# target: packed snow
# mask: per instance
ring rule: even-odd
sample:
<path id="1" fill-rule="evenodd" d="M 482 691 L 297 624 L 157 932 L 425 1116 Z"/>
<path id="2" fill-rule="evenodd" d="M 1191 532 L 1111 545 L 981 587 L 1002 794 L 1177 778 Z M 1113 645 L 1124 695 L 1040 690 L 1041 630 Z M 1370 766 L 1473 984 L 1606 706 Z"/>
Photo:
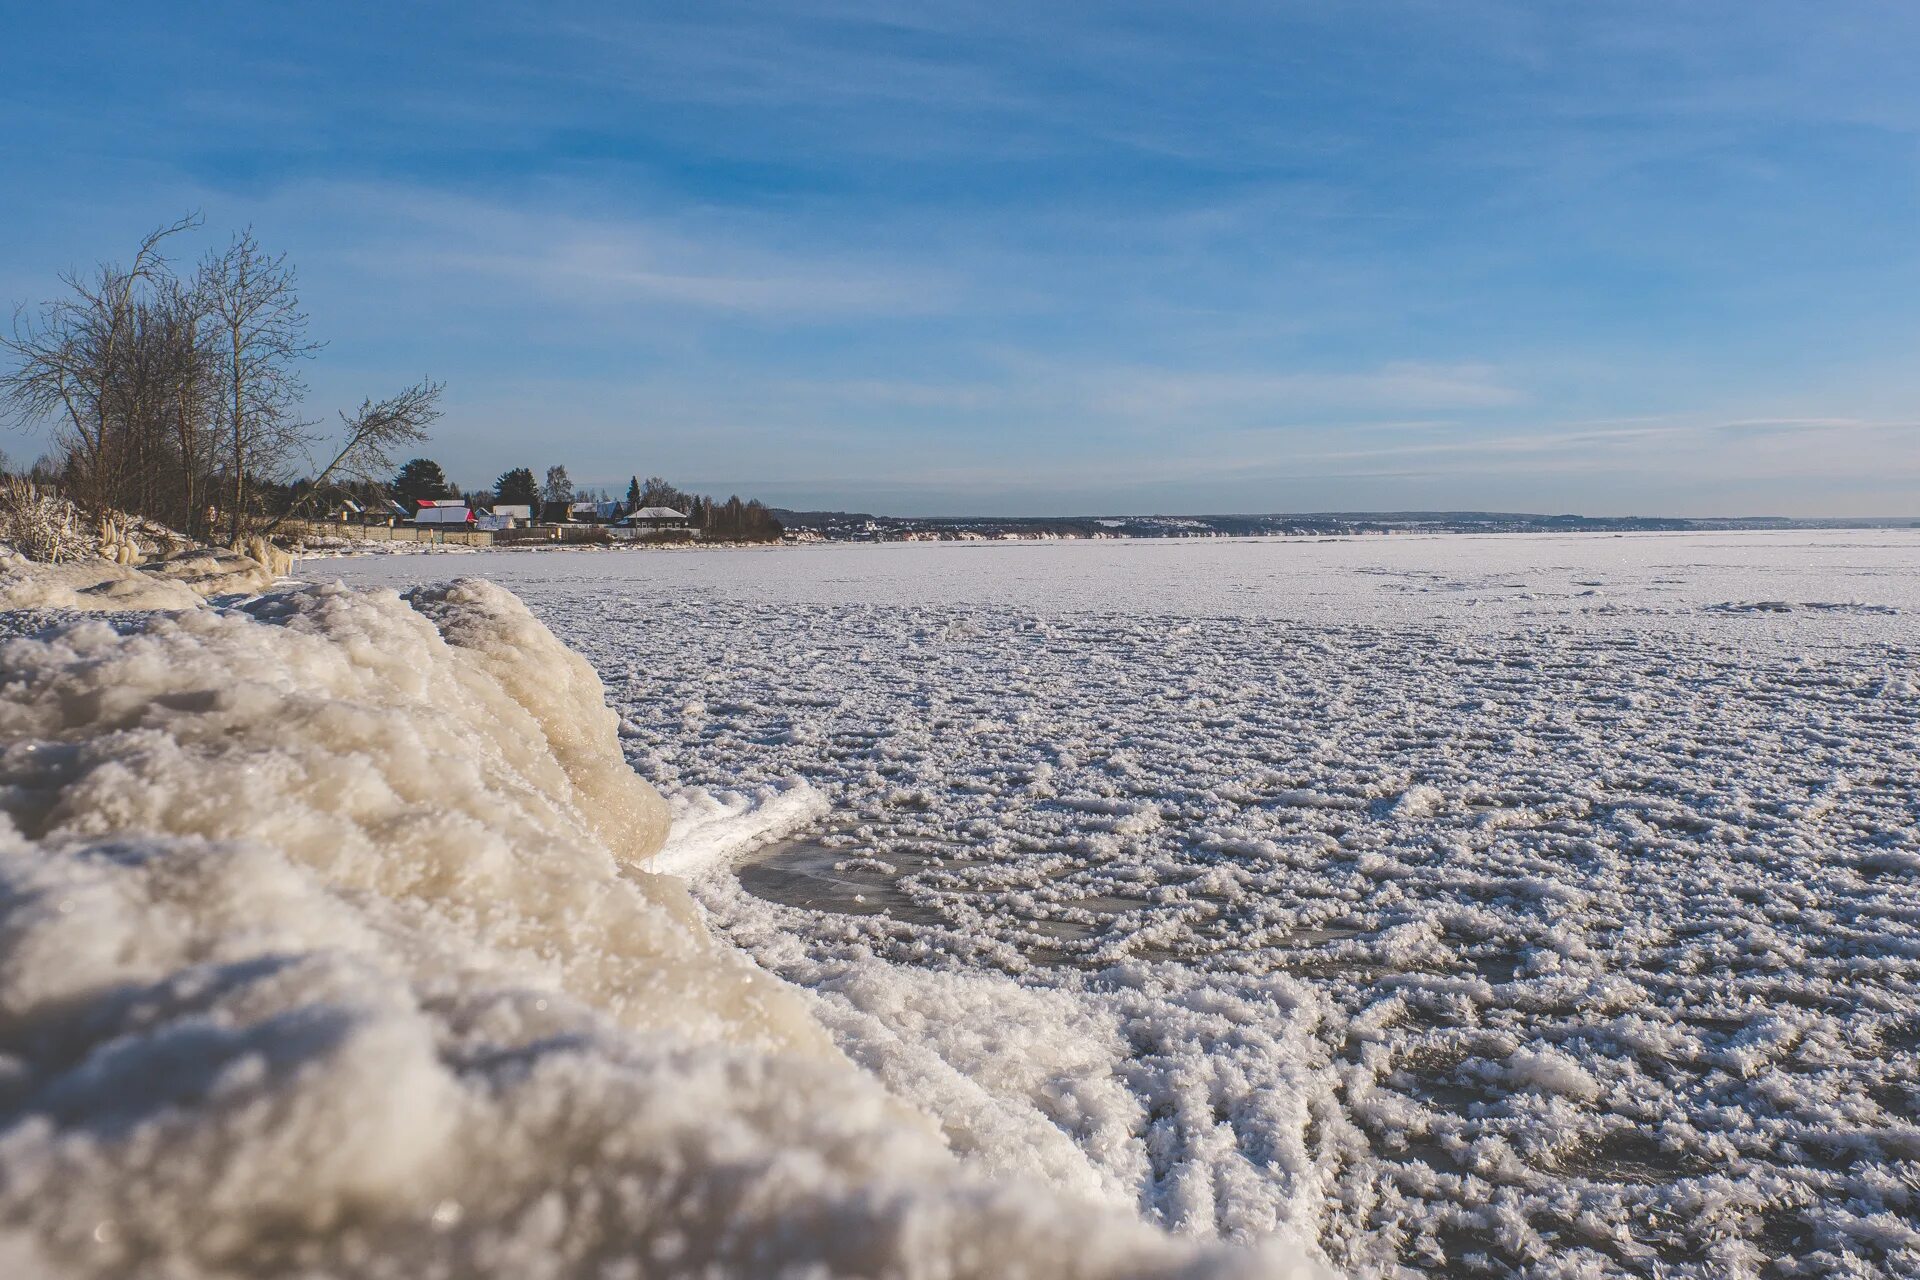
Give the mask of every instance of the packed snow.
<path id="1" fill-rule="evenodd" d="M 396 594 L 329 585 L 204 603 L 139 597 L 139 613 L 61 613 L 57 594 L 0 620 L 0 861 L 0 1274 L 10 1277 L 551 1276 L 1245 1277 L 1315 1273 L 1277 1242 L 1258 1251 L 1174 1237 L 1138 1220 L 1121 1185 L 1066 1127 L 1051 1127 L 988 1096 L 1079 1067 L 1038 1045 L 979 1086 L 904 1049 L 888 1070 L 863 1070 L 845 1052 L 855 999 L 819 996 L 777 978 L 708 926 L 683 881 L 657 868 L 714 869 L 822 818 L 825 796 L 797 784 L 753 794 L 679 788 L 670 804 L 628 767 L 599 679 L 506 591 L 472 580 Z M 1073 997 L 1035 990 L 1012 1009 L 1030 1039 L 1045 1007 L 1078 1017 Z M 986 1160 L 969 1161 L 941 1131 L 972 1116 Z M 956 1095 L 943 1111 L 921 1101 L 936 1086 Z M 987 1025 L 979 995 L 950 997 Z"/>
<path id="2" fill-rule="evenodd" d="M 799 990 L 841 1050 L 938 1127 L 965 1166 L 1001 1178 L 1034 1177 L 1189 1237 L 1300 1243 L 1352 1276 L 1901 1276 L 1920 1274 L 1920 738 L 1920 532 L 1834 532 L 790 548 L 757 553 L 501 555 L 462 562 L 513 588 L 605 681 L 628 759 L 677 809 L 664 864 L 687 876 L 715 931 Z M 399 585 L 438 576 L 435 562 L 396 557 L 311 566 L 314 576 Z"/>

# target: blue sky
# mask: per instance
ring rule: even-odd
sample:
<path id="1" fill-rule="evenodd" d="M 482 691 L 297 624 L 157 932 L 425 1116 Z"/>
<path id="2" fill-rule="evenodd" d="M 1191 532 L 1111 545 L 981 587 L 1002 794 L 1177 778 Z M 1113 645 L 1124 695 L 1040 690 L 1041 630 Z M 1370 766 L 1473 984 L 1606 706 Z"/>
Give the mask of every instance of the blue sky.
<path id="1" fill-rule="evenodd" d="M 310 370 L 315 417 L 427 374 L 448 382 L 448 412 L 430 452 L 469 486 L 521 464 L 615 487 L 632 471 L 786 504 L 914 514 L 1467 508 L 1618 513 L 1920 514 L 1920 6 L 1909 3 L 1587 3 L 1408 0 L 1208 5 L 843 3 L 10 6 L 0 53 L 0 300 L 39 299 L 60 268 L 120 254 L 146 228 L 197 208 L 216 232 L 246 224 L 297 261 L 323 355 Z"/>

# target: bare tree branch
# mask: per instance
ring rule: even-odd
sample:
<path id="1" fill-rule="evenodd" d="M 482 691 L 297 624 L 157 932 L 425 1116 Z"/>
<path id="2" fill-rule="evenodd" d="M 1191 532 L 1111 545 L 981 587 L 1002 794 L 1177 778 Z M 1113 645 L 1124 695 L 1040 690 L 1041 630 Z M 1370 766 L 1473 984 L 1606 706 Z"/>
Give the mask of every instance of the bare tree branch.
<path id="1" fill-rule="evenodd" d="M 269 534 L 285 520 L 297 514 L 336 477 L 370 482 L 390 474 L 394 466 L 394 451 L 426 441 L 428 427 L 441 416 L 437 403 L 445 385 L 425 379 L 378 403 L 367 399 L 353 415 L 339 414 L 346 433 L 340 450 L 320 471 L 305 494 L 263 530 Z"/>

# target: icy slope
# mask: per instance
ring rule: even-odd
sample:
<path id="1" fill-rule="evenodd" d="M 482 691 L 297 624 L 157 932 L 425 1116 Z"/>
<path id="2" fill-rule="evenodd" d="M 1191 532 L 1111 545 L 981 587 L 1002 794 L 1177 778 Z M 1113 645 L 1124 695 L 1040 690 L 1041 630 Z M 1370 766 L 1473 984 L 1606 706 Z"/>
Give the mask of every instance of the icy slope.
<path id="1" fill-rule="evenodd" d="M 956 1163 L 929 1123 L 839 1056 L 796 994 L 711 937 L 678 881 L 638 869 L 665 837 L 666 806 L 623 765 L 597 678 L 503 590 L 473 581 L 397 595 L 324 588 L 266 597 L 241 610 L 192 609 L 147 619 L 78 621 L 0 646 L 0 1253 L 7 1276 L 483 1275 L 1285 1275 L 1282 1258 L 1202 1250 L 1029 1184 L 985 1182 Z"/>

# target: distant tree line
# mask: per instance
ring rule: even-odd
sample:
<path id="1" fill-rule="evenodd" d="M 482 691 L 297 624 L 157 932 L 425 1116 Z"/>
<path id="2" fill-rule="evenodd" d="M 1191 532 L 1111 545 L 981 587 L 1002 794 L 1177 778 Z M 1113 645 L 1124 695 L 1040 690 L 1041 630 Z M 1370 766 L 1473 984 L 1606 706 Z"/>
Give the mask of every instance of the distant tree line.
<path id="1" fill-rule="evenodd" d="M 762 502 L 733 496 L 724 501 L 683 491 L 658 475 L 642 481 L 636 474 L 630 480 L 620 506 L 626 513 L 653 507 L 678 511 L 688 517 L 690 527 L 718 540 L 771 541 L 780 538 L 785 530 Z M 574 485 L 564 464 L 547 468 L 541 481 L 530 467 L 511 468 L 496 478 L 490 497 L 495 504 L 526 506 L 536 514 L 557 515 L 571 503 L 587 501 L 613 502 L 606 490 L 594 491 Z M 458 488 L 447 480 L 441 467 L 428 458 L 409 460 L 389 485 L 395 496 L 416 502 L 424 498 L 458 497 Z"/>
<path id="2" fill-rule="evenodd" d="M 364 401 L 329 433 L 301 415 L 307 389 L 300 370 L 324 345 L 310 339 L 293 266 L 243 230 L 183 274 L 163 252 L 172 238 L 202 225 L 192 216 L 146 235 L 127 264 L 108 262 L 60 276 L 60 293 L 39 305 L 16 307 L 10 331 L 1 334 L 0 417 L 17 425 L 43 424 L 51 430 L 52 452 L 34 465 L 34 478 L 57 486 L 89 513 L 119 511 L 155 520 L 196 539 L 240 542 L 343 492 L 371 492 L 394 466 L 394 452 L 425 440 L 443 388 L 425 379 L 386 399 Z M 331 442 L 332 455 L 320 463 L 311 450 Z"/>
<path id="3" fill-rule="evenodd" d="M 711 538 L 745 541 L 776 541 L 784 532 L 783 527 L 759 500 L 751 500 L 743 503 L 739 497 L 733 496 L 723 503 L 716 503 L 711 497 L 695 499 L 694 525 Z"/>
<path id="4" fill-rule="evenodd" d="M 733 496 L 722 502 L 706 496 L 685 492 L 659 476 L 642 479 L 633 475 L 618 506 L 624 514 L 652 507 L 673 510 L 688 516 L 689 527 L 717 540 L 770 541 L 779 539 L 785 530 L 762 502 Z M 574 485 L 564 464 L 546 468 L 543 480 L 529 467 L 511 468 L 497 477 L 489 494 L 481 490 L 467 496 L 497 505 L 524 506 L 537 518 L 566 519 L 567 508 L 578 502 L 613 503 L 609 492 Z M 435 460 L 419 457 L 408 460 L 386 483 L 384 493 L 413 506 L 423 501 L 462 498 L 462 492 Z"/>

